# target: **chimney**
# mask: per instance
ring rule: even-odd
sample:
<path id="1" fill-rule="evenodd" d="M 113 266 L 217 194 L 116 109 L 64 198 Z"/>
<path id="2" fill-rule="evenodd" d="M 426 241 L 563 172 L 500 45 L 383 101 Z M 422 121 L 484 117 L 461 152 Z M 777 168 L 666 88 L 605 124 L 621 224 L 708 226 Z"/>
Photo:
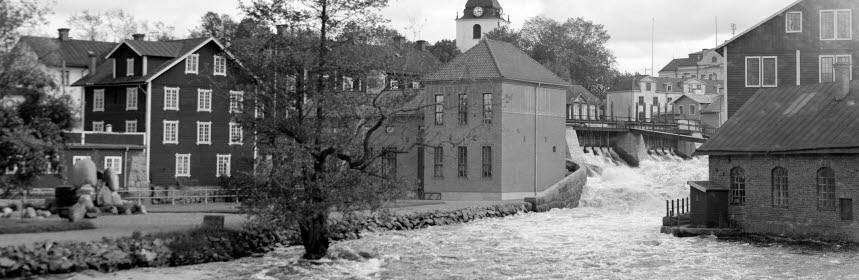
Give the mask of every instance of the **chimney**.
<path id="1" fill-rule="evenodd" d="M 145 34 L 141 34 L 140 33 L 136 34 L 132 34 L 133 40 L 138 41 L 144 41 L 145 37 Z"/>
<path id="2" fill-rule="evenodd" d="M 405 37 L 397 35 L 398 36 L 394 36 L 393 39 L 394 46 L 400 49 L 402 49 L 404 41 L 405 41 Z"/>
<path id="3" fill-rule="evenodd" d="M 419 51 L 426 52 L 427 50 L 427 41 L 423 40 L 420 40 L 416 41 L 416 46 Z"/>
<path id="4" fill-rule="evenodd" d="M 69 36 L 69 30 L 71 29 L 65 28 L 62 28 L 58 29 L 58 39 L 61 41 L 67 41 L 70 39 Z"/>
<path id="5" fill-rule="evenodd" d="M 835 74 L 836 90 L 835 99 L 838 101 L 843 100 L 850 92 L 851 64 L 847 63 L 835 63 Z"/>
<path id="6" fill-rule="evenodd" d="M 96 54 L 92 51 L 88 51 L 87 53 L 89 57 L 90 61 L 88 71 L 89 71 L 88 75 L 91 76 L 95 75 L 96 71 L 96 65 L 97 59 Z"/>

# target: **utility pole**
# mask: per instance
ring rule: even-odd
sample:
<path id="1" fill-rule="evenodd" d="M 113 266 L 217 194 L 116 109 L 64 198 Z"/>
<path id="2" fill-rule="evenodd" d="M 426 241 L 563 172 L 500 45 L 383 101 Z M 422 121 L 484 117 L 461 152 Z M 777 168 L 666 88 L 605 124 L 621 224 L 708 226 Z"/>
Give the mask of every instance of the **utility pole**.
<path id="1" fill-rule="evenodd" d="M 654 59 L 654 44 L 655 24 L 655 18 L 652 18 L 652 29 L 651 44 L 652 42 L 651 49 L 651 74 L 653 74 L 654 64 L 655 66 Z"/>

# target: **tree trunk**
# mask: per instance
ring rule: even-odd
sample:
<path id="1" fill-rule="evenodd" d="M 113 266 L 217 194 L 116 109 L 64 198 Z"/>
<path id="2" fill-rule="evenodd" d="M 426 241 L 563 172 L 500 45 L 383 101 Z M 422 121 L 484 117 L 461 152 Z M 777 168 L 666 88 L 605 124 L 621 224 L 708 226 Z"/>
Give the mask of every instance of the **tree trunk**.
<path id="1" fill-rule="evenodd" d="M 304 218 L 300 223 L 300 233 L 305 249 L 304 259 L 316 260 L 326 256 L 329 245 L 329 235 L 327 219 L 327 210 Z"/>

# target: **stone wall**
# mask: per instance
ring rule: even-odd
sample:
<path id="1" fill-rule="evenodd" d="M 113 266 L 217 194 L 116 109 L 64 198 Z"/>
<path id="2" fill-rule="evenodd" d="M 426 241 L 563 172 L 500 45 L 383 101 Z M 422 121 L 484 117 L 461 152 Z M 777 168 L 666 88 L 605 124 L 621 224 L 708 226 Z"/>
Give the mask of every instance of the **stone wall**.
<path id="1" fill-rule="evenodd" d="M 147 173 L 147 159 L 145 150 L 141 150 L 139 151 L 129 151 L 128 155 L 127 186 L 128 189 L 149 189 L 149 177 Z"/>
<path id="2" fill-rule="evenodd" d="M 626 133 L 622 133 L 611 141 L 615 144 L 616 152 L 629 164 L 634 167 L 637 167 L 642 160 L 648 158 L 647 151 L 643 136 L 640 134 L 630 132 Z"/>
<path id="3" fill-rule="evenodd" d="M 573 172 L 554 185 L 540 193 L 537 197 L 531 197 L 525 198 L 525 201 L 531 204 L 531 208 L 536 212 L 545 212 L 555 208 L 572 208 L 577 207 L 581 197 L 582 191 L 587 182 L 587 170 L 578 164 L 568 161 L 568 168 Z"/>

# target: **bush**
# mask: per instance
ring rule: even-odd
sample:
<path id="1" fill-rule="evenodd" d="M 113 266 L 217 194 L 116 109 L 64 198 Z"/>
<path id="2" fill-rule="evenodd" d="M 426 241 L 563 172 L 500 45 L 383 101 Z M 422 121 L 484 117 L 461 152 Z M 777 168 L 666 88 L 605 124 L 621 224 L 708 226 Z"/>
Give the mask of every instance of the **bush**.
<path id="1" fill-rule="evenodd" d="M 95 229 L 95 225 L 91 221 L 70 222 L 66 220 L 49 220 L 27 219 L 0 219 L 0 234 L 34 233 L 47 232 L 52 232 L 78 230 Z"/>

